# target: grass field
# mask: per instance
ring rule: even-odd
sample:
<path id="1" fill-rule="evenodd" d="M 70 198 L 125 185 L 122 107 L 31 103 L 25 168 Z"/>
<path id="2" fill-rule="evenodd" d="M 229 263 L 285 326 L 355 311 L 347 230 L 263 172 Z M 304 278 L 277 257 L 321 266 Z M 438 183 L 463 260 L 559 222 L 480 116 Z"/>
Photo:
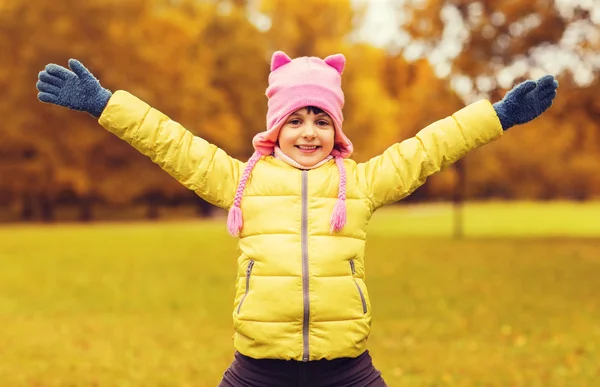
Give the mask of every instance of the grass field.
<path id="1" fill-rule="evenodd" d="M 372 300 L 374 320 L 370 348 L 375 362 L 390 386 L 469 386 L 585 387 L 600 386 L 600 204 L 529 204 L 468 205 L 464 210 L 466 239 L 452 240 L 452 212 L 448 206 L 401 207 L 379 212 L 372 221 L 367 251 L 367 282 Z M 216 386 L 232 357 L 231 310 L 235 269 L 235 243 L 226 233 L 223 219 L 203 222 L 184 222 L 41 226 L 6 226 L 0 228 L 0 387 L 113 387 Z"/>

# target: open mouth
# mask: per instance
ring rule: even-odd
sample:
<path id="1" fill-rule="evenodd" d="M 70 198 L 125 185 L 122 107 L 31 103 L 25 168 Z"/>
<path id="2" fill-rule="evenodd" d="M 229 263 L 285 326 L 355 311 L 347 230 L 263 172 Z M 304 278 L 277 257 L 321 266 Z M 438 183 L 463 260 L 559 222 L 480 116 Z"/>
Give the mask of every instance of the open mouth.
<path id="1" fill-rule="evenodd" d="M 301 150 L 306 151 L 314 151 L 321 147 L 320 146 L 312 145 L 313 146 L 301 145 L 295 145 L 295 147 Z"/>

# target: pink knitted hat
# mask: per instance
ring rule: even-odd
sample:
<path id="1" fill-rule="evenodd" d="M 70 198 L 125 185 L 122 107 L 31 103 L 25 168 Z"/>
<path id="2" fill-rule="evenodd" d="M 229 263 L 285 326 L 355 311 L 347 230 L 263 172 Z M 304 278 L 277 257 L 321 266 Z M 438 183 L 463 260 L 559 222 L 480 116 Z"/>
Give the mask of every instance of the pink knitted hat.
<path id="1" fill-rule="evenodd" d="M 238 235 L 243 223 L 240 206 L 245 186 L 253 168 L 263 155 L 273 154 L 281 128 L 290 114 L 304 107 L 313 106 L 324 110 L 333 120 L 335 132 L 334 148 L 331 154 L 334 158 L 340 174 L 338 197 L 331 219 L 331 232 L 341 230 L 346 222 L 346 173 L 342 159 L 351 156 L 354 147 L 342 131 L 344 96 L 341 86 L 341 75 L 345 66 L 345 57 L 341 54 L 332 55 L 322 59 L 315 57 L 300 57 L 293 60 L 280 50 L 272 55 L 268 87 L 265 93 L 268 99 L 267 130 L 256 135 L 253 139 L 255 152 L 249 160 L 243 173 L 228 217 L 228 230 L 234 236 Z"/>
<path id="2" fill-rule="evenodd" d="M 335 130 L 335 145 L 332 156 L 349 157 L 353 151 L 353 145 L 342 131 L 343 116 L 342 111 L 345 102 L 343 92 L 341 88 L 341 77 L 345 64 L 345 57 L 341 54 L 330 55 L 323 60 L 316 57 L 302 57 L 292 60 L 284 52 L 278 51 L 273 54 L 271 62 L 271 72 L 269 76 L 269 86 L 265 92 L 268 98 L 267 131 L 257 134 L 253 139 L 253 145 L 255 149 L 265 155 L 272 153 L 281 128 L 290 114 L 304 107 L 314 106 L 323 110 L 333 119 Z"/>

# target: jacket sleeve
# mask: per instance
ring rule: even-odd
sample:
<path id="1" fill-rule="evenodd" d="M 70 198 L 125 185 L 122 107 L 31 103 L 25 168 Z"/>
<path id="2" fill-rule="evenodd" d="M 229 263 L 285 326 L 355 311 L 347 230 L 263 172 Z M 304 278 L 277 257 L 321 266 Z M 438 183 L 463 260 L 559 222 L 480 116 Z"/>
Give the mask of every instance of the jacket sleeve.
<path id="1" fill-rule="evenodd" d="M 418 188 L 425 183 L 427 177 L 452 164 L 469 152 L 500 137 L 503 132 L 500 122 L 493 107 L 489 101 L 483 100 L 469 105 L 450 116 L 433 123 L 420 131 L 413 137 L 402 142 L 395 144 L 379 155 L 366 162 L 357 165 L 357 178 L 363 191 L 373 202 L 374 210 L 399 200 L 409 195 Z"/>
<path id="2" fill-rule="evenodd" d="M 243 163 L 229 156 L 221 149 L 201 138 L 194 135 L 178 123 L 129 93 L 121 90 L 113 94 L 99 119 L 99 123 L 106 129 L 131 145 L 141 153 L 147 156 L 155 163 L 185 186 L 211 204 L 227 209 L 232 203 Z"/>

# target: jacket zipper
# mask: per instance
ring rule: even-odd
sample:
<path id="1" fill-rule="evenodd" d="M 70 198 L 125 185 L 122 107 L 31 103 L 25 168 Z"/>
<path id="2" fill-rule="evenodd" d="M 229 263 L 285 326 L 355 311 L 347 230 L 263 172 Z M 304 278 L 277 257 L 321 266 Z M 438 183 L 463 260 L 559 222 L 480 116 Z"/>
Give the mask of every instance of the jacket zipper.
<path id="1" fill-rule="evenodd" d="M 308 171 L 304 170 L 301 173 L 301 228 L 301 244 L 302 266 L 302 277 L 303 299 L 304 308 L 303 309 L 303 362 L 308 362 L 309 358 L 309 324 L 310 308 L 309 285 L 308 243 L 308 218 L 307 190 L 308 188 Z"/>
<path id="2" fill-rule="evenodd" d="M 246 285 L 245 292 L 241 300 L 237 311 L 239 315 L 243 303 L 247 296 L 249 291 L 250 279 L 250 278 L 254 264 L 254 260 L 250 260 L 247 267 L 246 272 Z"/>
<path id="3" fill-rule="evenodd" d="M 350 265 L 353 278 L 354 281 L 359 293 L 361 300 L 363 309 L 363 313 L 366 314 L 367 312 L 367 304 L 363 292 L 358 283 L 356 280 L 355 275 L 356 274 L 354 260 L 350 260 Z"/>

